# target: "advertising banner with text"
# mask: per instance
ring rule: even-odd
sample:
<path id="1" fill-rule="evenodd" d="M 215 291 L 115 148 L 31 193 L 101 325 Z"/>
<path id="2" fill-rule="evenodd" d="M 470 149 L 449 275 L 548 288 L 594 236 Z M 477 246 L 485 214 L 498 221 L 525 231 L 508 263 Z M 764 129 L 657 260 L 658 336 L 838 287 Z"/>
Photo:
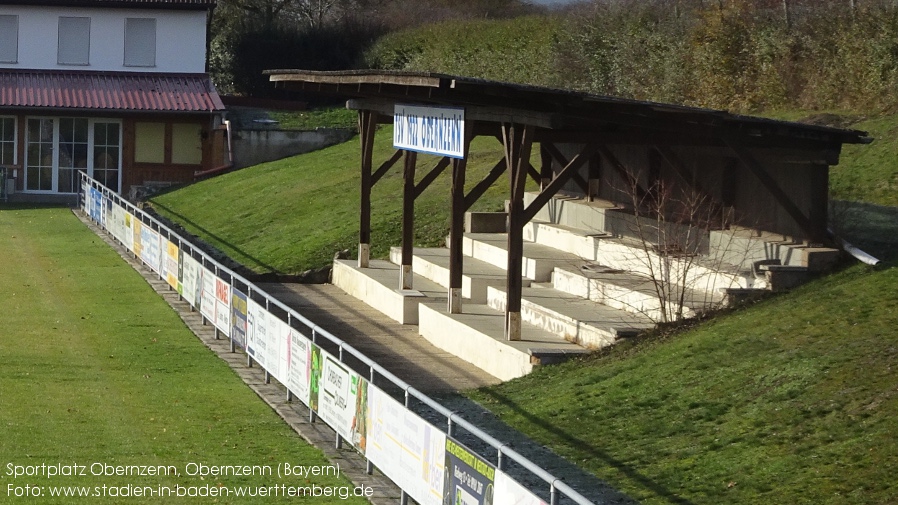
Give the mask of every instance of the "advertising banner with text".
<path id="1" fill-rule="evenodd" d="M 201 267 L 200 263 L 182 249 L 180 252 L 180 267 L 179 286 L 178 291 L 182 298 L 192 306 L 198 308 L 202 296 Z"/>
<path id="2" fill-rule="evenodd" d="M 447 437 L 446 442 L 445 456 L 446 472 L 445 505 L 492 505 L 494 490 L 495 467 L 483 459 L 476 453 L 453 439 Z"/>
<path id="3" fill-rule="evenodd" d="M 199 306 L 201 314 L 209 321 L 215 324 L 216 315 L 216 302 L 215 293 L 216 277 L 214 273 L 202 266 L 200 279 L 201 287 L 201 296 L 199 300 Z"/>
<path id="4" fill-rule="evenodd" d="M 281 336 L 279 330 L 279 320 L 261 305 L 251 299 L 247 301 L 248 307 L 247 351 L 255 360 L 261 366 L 280 382 L 285 385 L 286 371 L 281 372 Z"/>
<path id="5" fill-rule="evenodd" d="M 163 238 L 162 240 L 165 245 L 162 268 L 163 266 L 163 277 L 170 286 L 176 290 L 178 289 L 179 251 L 178 245 Z"/>
<path id="6" fill-rule="evenodd" d="M 445 434 L 416 415 L 406 409 L 404 405 L 374 386 L 368 385 L 367 445 L 366 455 L 376 467 L 410 495 L 416 501 L 422 505 L 443 505 L 446 439 Z"/>
<path id="7" fill-rule="evenodd" d="M 311 350 L 312 346 L 311 341 L 303 336 L 300 332 L 284 323 L 279 330 L 288 343 L 288 351 L 287 356 L 288 362 L 287 375 L 285 384 L 290 391 L 309 407 L 309 395 L 312 372 Z"/>
<path id="8" fill-rule="evenodd" d="M 248 349 L 247 344 L 248 303 L 246 294 L 234 288 L 231 296 L 231 327 L 230 334 L 236 346 Z"/>
<path id="9" fill-rule="evenodd" d="M 160 238 L 158 233 L 147 226 L 143 225 L 140 230 L 141 237 L 140 239 L 142 247 L 140 254 L 140 258 L 157 274 L 161 274 L 160 262 L 161 264 L 161 257 Z"/>
<path id="10" fill-rule="evenodd" d="M 231 286 L 226 282 L 218 277 L 214 277 L 215 309 L 215 314 L 214 325 L 228 336 L 231 330 L 231 322 L 230 324 L 231 314 L 230 306 L 231 300 Z"/>
<path id="11" fill-rule="evenodd" d="M 335 358 L 322 351 L 323 365 L 320 383 L 318 415 L 334 429 L 342 438 L 350 443 L 364 454 L 365 450 L 367 419 L 367 382 Z"/>

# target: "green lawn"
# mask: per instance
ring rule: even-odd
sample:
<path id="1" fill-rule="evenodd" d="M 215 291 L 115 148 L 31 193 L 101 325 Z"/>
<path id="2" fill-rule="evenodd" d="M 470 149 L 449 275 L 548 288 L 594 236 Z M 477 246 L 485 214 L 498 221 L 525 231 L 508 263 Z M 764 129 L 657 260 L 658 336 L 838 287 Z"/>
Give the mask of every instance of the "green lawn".
<path id="1" fill-rule="evenodd" d="M 542 369 L 522 379 L 469 394 L 508 423 L 644 503 L 739 504 L 881 504 L 898 502 L 898 424 L 894 421 L 898 408 L 898 266 L 879 270 L 856 266 L 805 286 L 793 292 L 717 318 L 687 332 L 616 347 L 597 357 Z"/>
<path id="2" fill-rule="evenodd" d="M 0 286 L 5 301 L 0 339 L 0 434 L 0 503 L 295 503 L 297 499 L 249 498 L 130 498 L 50 499 L 50 486 L 195 486 L 348 485 L 346 478 L 296 478 L 187 476 L 198 465 L 270 465 L 276 470 L 278 464 L 328 465 L 321 452 L 307 444 L 246 386 L 235 373 L 192 334 L 175 313 L 126 262 L 81 223 L 68 209 L 1 207 L 0 212 L 0 253 L 4 266 Z M 94 463 L 102 465 L 175 465 L 180 475 L 146 476 L 91 476 Z M 85 465 L 87 476 L 13 477 L 8 474 L 18 466 L 59 465 Z M 41 486 L 43 498 L 15 498 L 26 486 Z M 320 502 L 322 498 L 305 498 L 305 503 Z"/>

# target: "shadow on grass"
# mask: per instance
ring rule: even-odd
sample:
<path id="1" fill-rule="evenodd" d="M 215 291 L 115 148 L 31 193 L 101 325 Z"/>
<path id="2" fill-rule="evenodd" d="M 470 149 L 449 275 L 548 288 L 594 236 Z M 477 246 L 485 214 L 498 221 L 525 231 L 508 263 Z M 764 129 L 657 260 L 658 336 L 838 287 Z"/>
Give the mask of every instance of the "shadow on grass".
<path id="1" fill-rule="evenodd" d="M 890 207 L 860 202 L 838 201 L 831 201 L 830 220 L 835 231 L 838 235 L 862 250 L 885 262 L 893 263 L 898 261 L 898 207 Z"/>
<path id="2" fill-rule="evenodd" d="M 277 274 L 283 273 L 261 259 L 253 256 L 235 245 L 223 239 L 187 217 L 153 200 L 152 206 L 163 210 L 170 215 L 175 217 L 179 220 L 178 224 L 183 228 L 184 225 L 188 225 L 210 239 L 226 246 L 236 253 L 240 255 L 241 259 L 229 258 L 238 262 L 244 259 L 251 261 L 253 265 L 263 268 L 266 272 Z M 208 244 L 210 240 L 204 240 Z M 157 213 L 160 217 L 164 217 L 159 214 Z"/>
<path id="3" fill-rule="evenodd" d="M 445 406 L 473 423 L 502 442 L 508 443 L 517 452 L 526 457 L 560 479 L 594 503 L 601 504 L 629 505 L 639 503 L 589 472 L 556 454 L 552 450 L 510 427 L 488 410 L 470 399 L 457 395 L 451 395 L 437 399 Z M 529 423 L 558 437 L 566 444 L 576 448 L 593 460 L 598 460 L 614 468 L 651 493 L 671 504 L 692 505 L 691 501 L 676 495 L 676 492 L 640 473 L 633 467 L 613 457 L 589 441 L 559 430 L 550 420 L 534 416 L 503 395 L 493 392 L 487 392 L 493 399 L 524 417 Z M 507 473 L 539 495 L 548 487 L 542 480 L 514 464 L 510 464 Z M 474 449 L 484 455 L 493 454 L 495 450 L 459 429 L 462 433 L 456 434 L 462 443 L 475 445 Z M 596 428 L 583 425 L 584 431 L 591 431 Z"/>

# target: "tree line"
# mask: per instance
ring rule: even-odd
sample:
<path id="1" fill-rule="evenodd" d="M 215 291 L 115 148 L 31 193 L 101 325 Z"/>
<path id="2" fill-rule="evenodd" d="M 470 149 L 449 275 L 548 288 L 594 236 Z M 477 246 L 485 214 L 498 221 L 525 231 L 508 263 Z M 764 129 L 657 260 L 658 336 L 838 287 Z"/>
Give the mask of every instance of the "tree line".
<path id="1" fill-rule="evenodd" d="M 218 87 L 226 92 L 269 96 L 274 89 L 260 74 L 266 68 L 295 68 L 326 70 L 374 68 L 439 72 L 529 84 L 576 89 L 593 93 L 748 112 L 781 108 L 879 110 L 894 108 L 898 91 L 898 0 L 591 0 L 551 11 L 514 0 L 220 0 L 213 23 L 211 71 Z"/>

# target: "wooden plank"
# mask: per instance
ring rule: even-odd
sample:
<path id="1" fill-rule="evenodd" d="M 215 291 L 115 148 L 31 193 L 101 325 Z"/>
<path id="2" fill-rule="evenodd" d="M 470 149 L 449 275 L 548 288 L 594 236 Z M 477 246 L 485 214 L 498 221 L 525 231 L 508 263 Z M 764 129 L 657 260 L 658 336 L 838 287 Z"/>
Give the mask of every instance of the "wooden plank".
<path id="1" fill-rule="evenodd" d="M 548 143 L 540 143 L 540 150 L 541 165 L 540 170 L 540 180 L 539 182 L 541 191 L 549 184 L 553 177 L 553 173 L 552 166 L 553 158 L 548 149 Z"/>
<path id="2" fill-rule="evenodd" d="M 796 223 L 806 235 L 808 239 L 821 242 L 825 241 L 825 225 L 821 228 L 819 224 L 815 225 L 799 208 L 747 148 L 732 140 L 724 139 L 743 165 L 748 168 Z"/>
<path id="3" fill-rule="evenodd" d="M 557 147 L 553 144 L 549 144 L 547 150 L 550 156 L 558 162 L 560 166 L 565 167 L 569 165 L 569 162 Z M 567 176 L 567 180 L 573 180 L 586 196 L 589 194 L 589 185 L 579 172 L 574 172 Z"/>

